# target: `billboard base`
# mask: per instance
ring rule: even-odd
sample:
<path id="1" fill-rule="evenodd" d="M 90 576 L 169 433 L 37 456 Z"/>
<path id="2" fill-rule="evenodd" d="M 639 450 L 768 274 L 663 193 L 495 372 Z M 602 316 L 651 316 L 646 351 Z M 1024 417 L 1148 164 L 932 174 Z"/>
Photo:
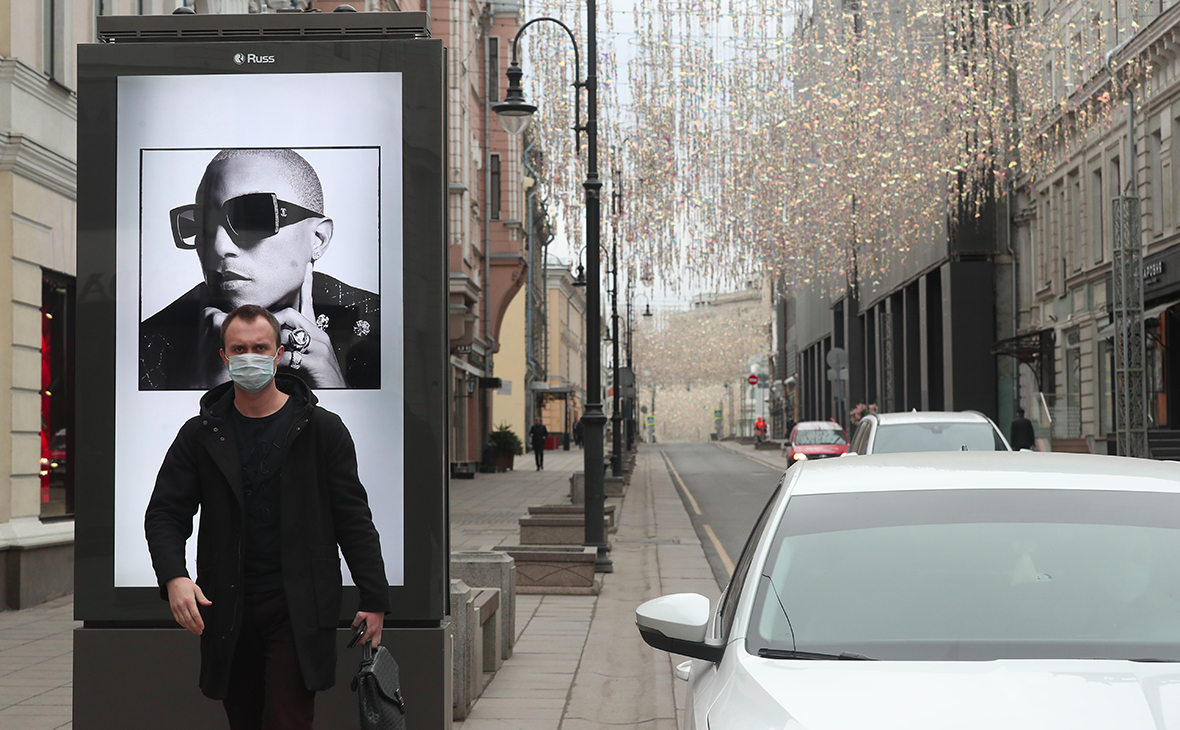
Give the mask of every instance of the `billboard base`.
<path id="1" fill-rule="evenodd" d="M 165 726 L 173 730 L 204 730 L 228 726 L 221 703 L 204 697 L 198 688 L 199 640 L 182 629 L 110 628 L 81 628 L 74 631 L 73 726 L 76 730 L 103 730 L 114 727 L 124 730 L 156 730 Z M 439 628 L 384 629 L 381 640 L 399 662 L 409 728 L 428 730 L 452 728 L 452 631 L 449 624 Z M 317 694 L 315 729 L 359 728 L 357 697 L 348 687 L 360 660 L 360 650 L 344 648 L 352 631 L 338 630 L 338 661 L 336 683 L 332 689 Z"/>

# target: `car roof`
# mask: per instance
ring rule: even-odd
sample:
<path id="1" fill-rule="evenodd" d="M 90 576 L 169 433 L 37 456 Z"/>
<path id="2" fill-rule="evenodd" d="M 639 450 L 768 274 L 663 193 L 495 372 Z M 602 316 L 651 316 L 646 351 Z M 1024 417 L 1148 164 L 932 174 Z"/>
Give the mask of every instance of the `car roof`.
<path id="1" fill-rule="evenodd" d="M 964 489 L 1042 489 L 1171 492 L 1180 493 L 1180 462 L 1085 454 L 993 451 L 914 452 L 862 455 L 796 464 L 787 474 L 792 494 L 826 494 L 868 492 Z"/>
<path id="2" fill-rule="evenodd" d="M 841 425 L 832 421 L 805 421 L 797 424 L 797 428 L 801 430 L 843 430 Z"/>
<path id="3" fill-rule="evenodd" d="M 886 425 L 912 423 L 987 423 L 991 420 L 979 412 L 967 411 L 958 412 L 952 411 L 911 411 L 907 412 L 896 412 L 875 414 L 867 417 L 875 417 L 881 425 Z"/>

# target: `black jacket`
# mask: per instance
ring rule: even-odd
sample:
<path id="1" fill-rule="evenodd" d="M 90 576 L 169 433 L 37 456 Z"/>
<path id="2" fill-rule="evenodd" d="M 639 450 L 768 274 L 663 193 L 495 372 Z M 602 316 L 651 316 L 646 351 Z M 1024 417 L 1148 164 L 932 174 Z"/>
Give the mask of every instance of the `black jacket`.
<path id="1" fill-rule="evenodd" d="M 1033 424 L 1027 418 L 1021 417 L 1017 417 L 1012 421 L 1010 432 L 1010 445 L 1013 450 L 1030 449 L 1035 446 L 1035 434 Z"/>
<path id="2" fill-rule="evenodd" d="M 354 443 L 340 417 L 318 406 L 316 397 L 297 377 L 278 375 L 278 387 L 296 400 L 297 411 L 284 451 L 280 521 L 283 581 L 300 669 L 308 690 L 321 691 L 334 685 L 336 658 L 335 642 L 342 604 L 342 581 L 337 545 L 343 553 L 360 593 L 359 611 L 388 612 L 391 606 L 378 534 L 374 528 L 365 490 L 359 480 Z M 205 695 L 218 700 L 226 695 L 233 654 L 243 616 L 243 529 L 245 517 L 238 453 L 231 416 L 234 394 L 231 382 L 210 390 L 201 400 L 200 414 L 185 423 L 165 456 L 146 512 L 145 532 L 162 597 L 167 598 L 166 584 L 171 578 L 188 575 L 185 563 L 185 542 L 192 533 L 192 516 L 201 508 L 197 547 L 197 583 L 213 605 L 200 608 L 206 626 L 201 638 L 200 686 Z"/>
<path id="3" fill-rule="evenodd" d="M 203 382 L 200 372 L 200 358 L 216 360 L 217 352 L 198 352 L 200 323 L 209 300 L 208 287 L 202 282 L 140 324 L 139 348 L 140 390 L 203 390 L 214 384 Z M 312 301 L 317 317 L 326 317 L 324 329 L 332 343 L 347 387 L 357 389 L 380 389 L 380 298 L 377 294 L 351 286 L 321 272 L 313 272 Z M 294 371 L 284 366 L 281 372 L 300 375 L 302 371 Z"/>

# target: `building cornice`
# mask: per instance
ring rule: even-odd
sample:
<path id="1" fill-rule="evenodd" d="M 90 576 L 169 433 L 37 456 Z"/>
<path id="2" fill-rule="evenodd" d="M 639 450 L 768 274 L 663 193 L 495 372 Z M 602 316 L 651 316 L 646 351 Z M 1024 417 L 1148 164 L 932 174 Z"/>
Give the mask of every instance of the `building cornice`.
<path id="1" fill-rule="evenodd" d="M 60 194 L 72 200 L 77 200 L 77 169 L 76 162 L 42 145 L 21 133 L 0 131 L 0 172 L 10 172 Z"/>
<path id="2" fill-rule="evenodd" d="M 30 95 L 57 112 L 76 122 L 77 118 L 77 98 L 75 93 L 52 81 L 45 75 L 16 58 L 8 57 L 0 57 L 0 84 L 10 85 L 14 88 Z"/>

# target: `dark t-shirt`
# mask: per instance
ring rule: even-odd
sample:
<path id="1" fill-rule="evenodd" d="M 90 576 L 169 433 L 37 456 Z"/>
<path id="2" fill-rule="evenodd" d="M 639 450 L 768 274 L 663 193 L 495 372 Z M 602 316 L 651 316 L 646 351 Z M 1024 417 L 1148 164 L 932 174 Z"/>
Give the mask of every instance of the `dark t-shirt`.
<path id="1" fill-rule="evenodd" d="M 280 521 L 281 471 L 285 442 L 294 418 L 294 398 L 288 398 L 286 403 L 276 413 L 260 418 L 253 418 L 242 415 L 236 408 L 232 409 L 241 469 L 246 511 L 244 565 L 244 582 L 247 595 L 282 589 L 282 573 L 280 545 Z"/>

